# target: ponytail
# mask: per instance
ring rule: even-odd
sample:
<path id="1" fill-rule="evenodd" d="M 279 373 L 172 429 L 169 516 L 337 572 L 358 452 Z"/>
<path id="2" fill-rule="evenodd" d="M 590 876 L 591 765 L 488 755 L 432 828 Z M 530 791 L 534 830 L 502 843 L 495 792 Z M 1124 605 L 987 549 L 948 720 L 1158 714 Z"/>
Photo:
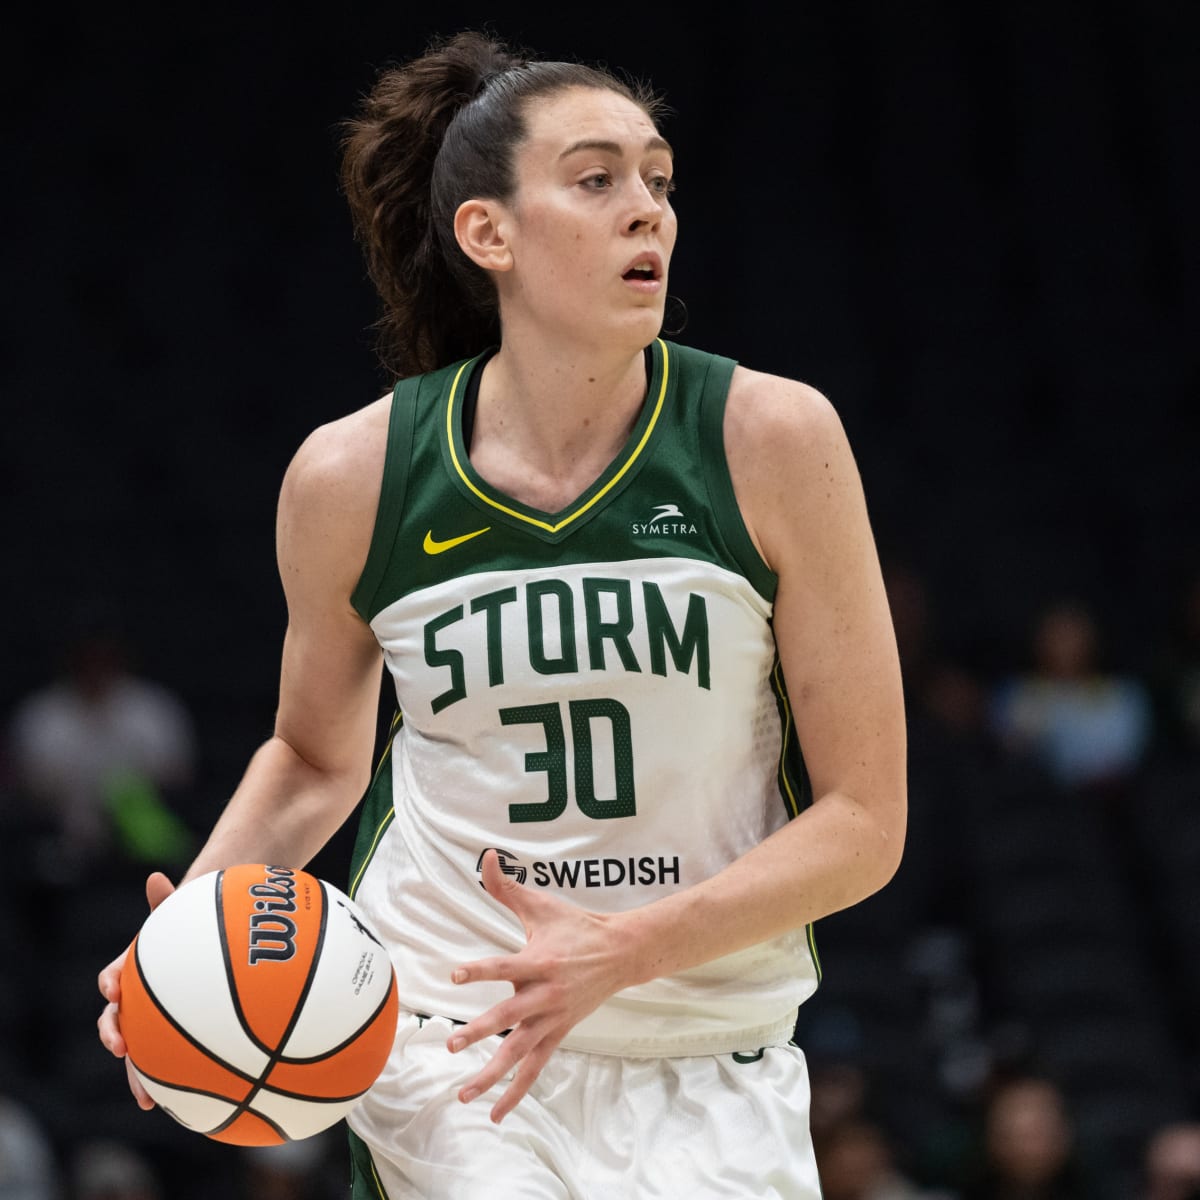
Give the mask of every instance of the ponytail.
<path id="1" fill-rule="evenodd" d="M 513 66 L 513 60 L 499 45 L 477 34 L 468 34 L 431 49 L 423 58 L 381 74 L 354 117 L 344 124 L 341 184 L 349 206 L 356 239 L 363 249 L 367 270 L 383 304 L 383 314 L 376 324 L 380 357 L 385 367 L 404 377 L 478 351 L 497 339 L 496 312 L 481 310 L 465 296 L 458 278 L 445 270 L 444 250 L 433 228 L 431 184 L 434 164 L 446 130 L 455 114 L 476 95 L 489 75 Z"/>
<path id="2" fill-rule="evenodd" d="M 386 369 L 403 378 L 470 356 L 501 340 L 495 284 L 459 249 L 452 225 L 461 202 L 472 197 L 509 201 L 515 191 L 514 152 L 525 134 L 523 107 L 530 99 L 574 86 L 609 88 L 638 104 L 654 119 L 659 103 L 640 85 L 626 84 L 605 70 L 571 63 L 534 62 L 487 35 L 470 31 L 434 44 L 422 57 L 381 73 L 354 117 L 343 124 L 341 184 L 370 277 L 384 308 L 375 325 L 380 359 Z"/>

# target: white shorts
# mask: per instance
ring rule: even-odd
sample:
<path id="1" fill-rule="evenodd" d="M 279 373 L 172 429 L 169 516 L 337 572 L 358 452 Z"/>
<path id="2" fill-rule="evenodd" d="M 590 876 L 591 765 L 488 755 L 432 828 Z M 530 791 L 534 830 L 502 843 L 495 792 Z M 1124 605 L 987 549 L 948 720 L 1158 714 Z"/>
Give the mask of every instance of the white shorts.
<path id="1" fill-rule="evenodd" d="M 464 1106 L 455 1094 L 494 1055 L 499 1039 L 492 1038 L 452 1056 L 445 1047 L 453 1027 L 449 1020 L 402 1014 L 394 1051 L 379 1080 L 347 1120 L 352 1132 L 353 1200 L 719 1200 L 769 1200 L 818 1200 L 821 1193 L 809 1129 L 809 1080 L 803 1052 L 793 1045 L 749 1049 L 743 1054 L 653 1059 L 556 1051 L 528 1093 L 498 1127 L 488 1117 L 503 1085 Z"/>

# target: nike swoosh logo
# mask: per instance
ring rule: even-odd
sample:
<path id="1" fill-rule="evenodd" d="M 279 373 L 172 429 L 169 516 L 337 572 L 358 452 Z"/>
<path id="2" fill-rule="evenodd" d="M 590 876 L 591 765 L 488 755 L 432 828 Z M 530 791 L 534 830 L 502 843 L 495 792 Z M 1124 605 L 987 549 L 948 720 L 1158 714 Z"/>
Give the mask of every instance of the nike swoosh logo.
<path id="1" fill-rule="evenodd" d="M 437 541 L 433 538 L 432 530 L 427 531 L 423 544 L 424 551 L 430 555 L 436 555 L 451 549 L 471 539 L 489 531 L 491 527 L 485 527 L 478 530 L 443 541 Z"/>

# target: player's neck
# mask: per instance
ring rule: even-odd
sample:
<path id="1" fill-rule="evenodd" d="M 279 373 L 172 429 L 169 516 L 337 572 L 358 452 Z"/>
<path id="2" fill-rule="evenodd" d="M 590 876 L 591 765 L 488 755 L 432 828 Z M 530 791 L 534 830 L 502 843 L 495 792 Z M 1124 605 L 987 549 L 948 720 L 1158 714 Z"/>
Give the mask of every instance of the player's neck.
<path id="1" fill-rule="evenodd" d="M 623 357 L 572 353 L 562 348 L 548 357 L 516 355 L 508 344 L 484 367 L 470 449 L 471 464 L 484 479 L 507 495 L 541 511 L 553 513 L 568 507 L 596 481 L 623 449 L 641 411 L 647 389 L 643 353 Z"/>
<path id="2" fill-rule="evenodd" d="M 480 387 L 474 444 L 482 448 L 493 438 L 548 473 L 569 476 L 583 464 L 606 465 L 623 447 L 645 401 L 646 377 L 642 350 L 598 350 L 594 347 L 557 347 L 547 353 L 526 345 L 513 347 L 507 342 L 486 366 Z"/>

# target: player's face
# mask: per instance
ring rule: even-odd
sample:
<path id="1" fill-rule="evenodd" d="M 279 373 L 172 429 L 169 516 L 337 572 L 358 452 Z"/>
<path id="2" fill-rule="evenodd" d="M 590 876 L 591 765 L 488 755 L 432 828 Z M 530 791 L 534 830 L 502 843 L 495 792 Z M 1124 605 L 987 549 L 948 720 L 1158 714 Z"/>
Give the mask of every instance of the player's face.
<path id="1" fill-rule="evenodd" d="M 513 268 L 501 282 L 502 315 L 507 322 L 515 307 L 551 330 L 586 340 L 614 341 L 640 349 L 659 333 L 666 296 L 668 267 L 676 236 L 676 217 L 669 198 L 673 168 L 672 152 L 644 110 L 618 94 L 602 89 L 574 88 L 530 103 L 525 115 L 529 134 L 516 151 L 517 192 L 509 208 Z"/>

